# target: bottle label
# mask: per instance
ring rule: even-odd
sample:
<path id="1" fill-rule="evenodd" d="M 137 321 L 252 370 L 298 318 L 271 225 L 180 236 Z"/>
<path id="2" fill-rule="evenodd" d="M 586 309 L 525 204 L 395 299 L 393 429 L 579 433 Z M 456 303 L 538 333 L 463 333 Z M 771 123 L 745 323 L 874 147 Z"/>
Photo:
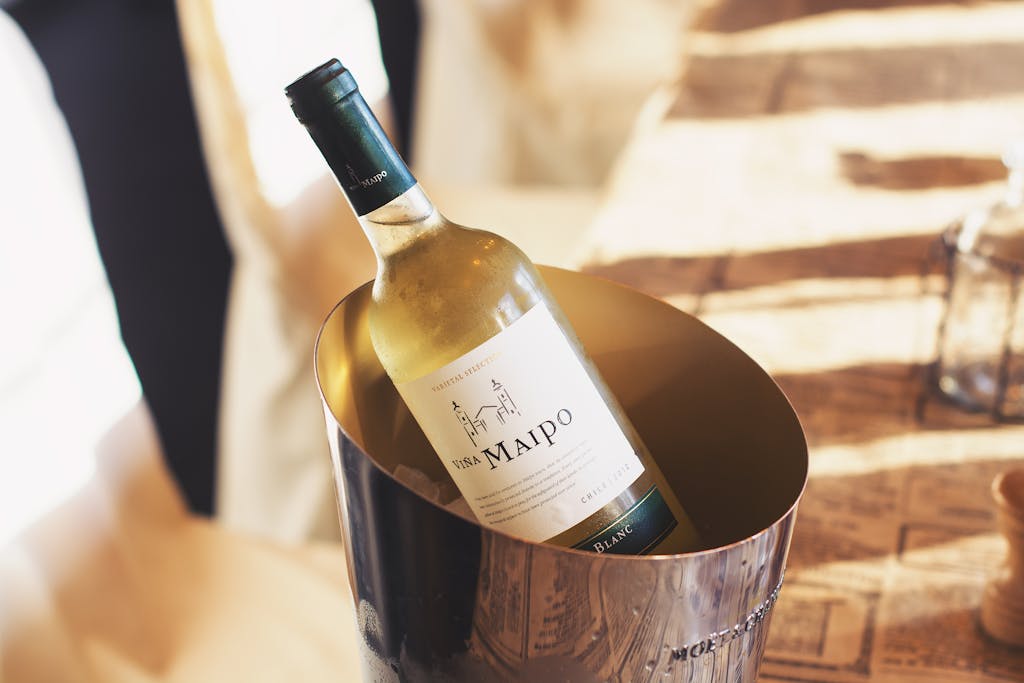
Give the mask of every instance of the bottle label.
<path id="1" fill-rule="evenodd" d="M 604 507 L 639 477 L 644 467 L 556 321 L 544 304 L 537 304 L 510 326 L 459 359 L 423 377 L 396 386 L 480 523 L 533 541 L 543 541 L 564 532 Z"/>

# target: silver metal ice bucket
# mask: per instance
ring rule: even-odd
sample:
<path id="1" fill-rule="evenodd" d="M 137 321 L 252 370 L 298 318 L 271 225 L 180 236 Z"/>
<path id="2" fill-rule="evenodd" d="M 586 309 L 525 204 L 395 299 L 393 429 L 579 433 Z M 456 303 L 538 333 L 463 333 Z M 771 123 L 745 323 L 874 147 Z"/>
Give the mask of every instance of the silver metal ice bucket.
<path id="1" fill-rule="evenodd" d="M 798 502 L 806 481 L 808 458 L 803 433 L 793 409 L 772 379 L 738 348 L 691 316 L 635 291 L 586 275 L 542 267 L 543 274 L 602 373 L 626 409 L 713 550 L 668 557 L 602 555 L 531 543 L 478 526 L 398 482 L 391 473 L 410 453 L 431 451 L 372 352 L 366 325 L 368 284 L 342 300 L 324 323 L 316 347 L 316 374 L 324 402 L 341 518 L 367 681 L 624 681 L 750 682 L 756 678 L 773 606 L 780 590 Z M 444 478 L 442 464 L 430 453 L 428 477 Z"/>

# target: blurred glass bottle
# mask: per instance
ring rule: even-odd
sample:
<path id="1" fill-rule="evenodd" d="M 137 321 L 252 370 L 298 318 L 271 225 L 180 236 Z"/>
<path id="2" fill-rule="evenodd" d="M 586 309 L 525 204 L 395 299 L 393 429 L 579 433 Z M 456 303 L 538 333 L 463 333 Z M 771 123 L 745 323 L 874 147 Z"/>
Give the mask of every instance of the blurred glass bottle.
<path id="1" fill-rule="evenodd" d="M 1004 199 L 996 204 L 970 213 L 946 233 L 945 241 L 949 257 L 949 289 L 946 311 L 939 338 L 938 384 L 941 391 L 968 409 L 991 412 L 997 419 L 1024 419 L 1024 301 L 1021 296 L 1021 286 L 1024 275 L 1024 139 L 1007 148 L 1002 159 L 1009 173 Z"/>

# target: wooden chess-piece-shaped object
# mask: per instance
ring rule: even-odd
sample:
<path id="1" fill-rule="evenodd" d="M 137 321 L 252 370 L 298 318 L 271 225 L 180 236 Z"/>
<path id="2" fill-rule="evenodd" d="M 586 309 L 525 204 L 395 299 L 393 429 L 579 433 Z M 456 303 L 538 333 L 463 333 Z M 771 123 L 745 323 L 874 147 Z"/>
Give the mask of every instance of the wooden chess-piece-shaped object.
<path id="1" fill-rule="evenodd" d="M 985 631 L 996 640 L 1015 646 L 1024 646 L 1024 468 L 1015 468 L 999 474 L 992 483 L 992 493 L 997 505 L 997 517 L 1000 531 L 1007 539 L 1009 546 L 1006 562 L 987 584 L 982 600 L 981 611 L 981 623 Z"/>

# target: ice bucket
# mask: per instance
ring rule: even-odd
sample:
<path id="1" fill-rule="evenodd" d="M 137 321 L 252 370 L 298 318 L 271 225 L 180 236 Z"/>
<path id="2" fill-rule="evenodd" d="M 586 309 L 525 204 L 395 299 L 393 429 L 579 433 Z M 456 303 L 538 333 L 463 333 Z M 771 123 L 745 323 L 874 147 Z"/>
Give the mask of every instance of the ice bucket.
<path id="1" fill-rule="evenodd" d="M 798 503 L 806 482 L 808 459 L 805 439 L 794 410 L 771 378 L 736 346 L 691 316 L 636 291 L 583 274 L 542 267 L 542 273 L 589 352 L 645 440 L 711 549 L 677 556 L 641 557 L 592 553 L 529 542 L 481 527 L 445 506 L 445 492 L 438 502 L 395 479 L 395 468 L 414 457 L 425 481 L 444 478 L 443 468 L 408 413 L 372 351 L 366 324 L 369 284 L 348 295 L 328 316 L 316 341 L 316 373 L 324 405 L 366 681 L 624 681 L 755 681 L 772 612 L 781 588 Z"/>

